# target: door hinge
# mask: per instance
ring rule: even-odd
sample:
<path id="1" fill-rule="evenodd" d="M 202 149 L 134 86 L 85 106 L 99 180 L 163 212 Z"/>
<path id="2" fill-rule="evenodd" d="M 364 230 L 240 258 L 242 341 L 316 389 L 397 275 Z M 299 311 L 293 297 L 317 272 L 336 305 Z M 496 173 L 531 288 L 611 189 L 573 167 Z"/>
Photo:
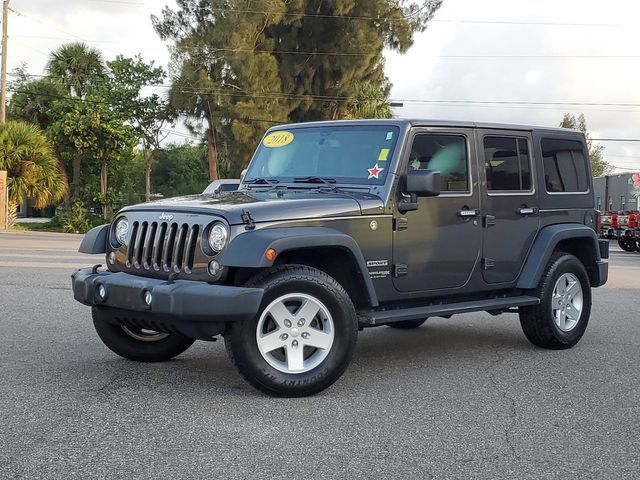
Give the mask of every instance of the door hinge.
<path id="1" fill-rule="evenodd" d="M 395 264 L 393 267 L 393 277 L 397 278 L 399 277 L 406 276 L 408 273 L 408 266 L 405 264 Z"/>
<path id="2" fill-rule="evenodd" d="M 484 218 L 484 227 L 487 228 L 492 227 L 496 225 L 496 217 L 492 215 L 486 215 Z"/>
<path id="3" fill-rule="evenodd" d="M 488 270 L 494 268 L 495 266 L 495 261 L 492 259 L 488 258 L 484 258 L 483 261 L 483 268 L 484 270 Z"/>
<path id="4" fill-rule="evenodd" d="M 407 230 L 408 228 L 408 219 L 407 219 L 403 217 L 399 217 L 401 218 L 396 218 L 394 221 L 394 230 L 396 231 L 400 231 Z"/>

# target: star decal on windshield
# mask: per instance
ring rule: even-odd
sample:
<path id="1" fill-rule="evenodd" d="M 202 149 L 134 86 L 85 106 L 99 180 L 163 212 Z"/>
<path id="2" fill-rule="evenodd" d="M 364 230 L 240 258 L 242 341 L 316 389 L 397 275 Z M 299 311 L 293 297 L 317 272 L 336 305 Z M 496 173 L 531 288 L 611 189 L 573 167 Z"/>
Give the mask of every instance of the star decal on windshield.
<path id="1" fill-rule="evenodd" d="M 385 168 L 380 168 L 377 163 L 373 168 L 369 169 L 368 168 L 369 175 L 368 179 L 373 179 L 371 178 L 379 179 L 380 172 L 381 173 L 384 169 Z"/>

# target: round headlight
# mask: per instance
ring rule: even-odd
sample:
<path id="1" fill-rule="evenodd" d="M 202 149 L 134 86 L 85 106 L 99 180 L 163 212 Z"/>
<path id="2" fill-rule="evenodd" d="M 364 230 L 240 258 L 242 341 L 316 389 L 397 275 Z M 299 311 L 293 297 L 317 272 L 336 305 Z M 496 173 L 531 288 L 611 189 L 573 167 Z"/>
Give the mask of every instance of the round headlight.
<path id="1" fill-rule="evenodd" d="M 117 221 L 114 231 L 116 240 L 122 245 L 126 245 L 129 229 L 129 222 L 127 218 L 123 217 Z"/>
<path id="2" fill-rule="evenodd" d="M 208 242 L 211 249 L 217 253 L 223 250 L 226 245 L 229 234 L 227 228 L 224 224 L 220 223 L 215 223 L 211 228 L 209 232 Z"/>

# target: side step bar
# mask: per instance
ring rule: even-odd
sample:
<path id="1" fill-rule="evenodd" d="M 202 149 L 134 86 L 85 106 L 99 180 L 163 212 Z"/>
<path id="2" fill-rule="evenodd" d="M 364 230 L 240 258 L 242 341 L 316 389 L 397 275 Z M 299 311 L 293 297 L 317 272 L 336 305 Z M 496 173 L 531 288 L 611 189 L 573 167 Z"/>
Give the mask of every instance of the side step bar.
<path id="1" fill-rule="evenodd" d="M 381 325 L 396 322 L 410 320 L 414 320 L 437 316 L 446 316 L 455 314 L 485 311 L 501 310 L 516 307 L 537 305 L 541 302 L 539 298 L 531 296 L 517 296 L 515 297 L 506 297 L 454 303 L 444 304 L 435 304 L 427 306 L 399 309 L 362 312 L 359 316 L 362 323 L 370 326 Z"/>

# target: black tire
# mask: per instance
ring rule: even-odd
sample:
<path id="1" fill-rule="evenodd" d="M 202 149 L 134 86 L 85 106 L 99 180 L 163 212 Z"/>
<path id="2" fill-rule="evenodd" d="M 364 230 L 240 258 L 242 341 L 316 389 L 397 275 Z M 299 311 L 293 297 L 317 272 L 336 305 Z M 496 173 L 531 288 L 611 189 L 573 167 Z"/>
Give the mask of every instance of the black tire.
<path id="1" fill-rule="evenodd" d="M 618 238 L 618 243 L 621 249 L 627 252 L 634 252 L 638 251 L 638 246 L 635 240 L 633 239 L 624 238 L 620 238 L 619 240 Z"/>
<path id="2" fill-rule="evenodd" d="M 246 286 L 263 288 L 265 292 L 259 312 L 252 321 L 232 323 L 225 335 L 225 344 L 230 358 L 242 376 L 252 385 L 266 394 L 281 397 L 301 397 L 315 394 L 331 386 L 344 372 L 350 363 L 357 342 L 358 324 L 355 309 L 347 293 L 338 282 L 324 272 L 305 266 L 289 265 L 274 268 L 253 278 Z M 279 370 L 270 364 L 259 350 L 256 335 L 262 313 L 275 301 L 285 296 L 295 294 L 307 295 L 322 302 L 332 317 L 334 334 L 332 346 L 327 350 L 326 357 L 314 369 L 300 373 L 291 373 Z"/>
<path id="3" fill-rule="evenodd" d="M 389 324 L 388 326 L 395 329 L 405 330 L 409 330 L 418 328 L 426 322 L 427 318 L 423 319 L 411 320 L 396 322 Z"/>
<path id="4" fill-rule="evenodd" d="M 142 338 L 146 336 L 141 332 L 136 332 L 130 328 L 111 323 L 107 317 L 111 314 L 106 310 L 93 307 L 92 312 L 94 326 L 102 342 L 113 352 L 126 359 L 139 362 L 163 362 L 171 359 L 187 350 L 196 340 L 173 334 L 158 335 L 156 340 L 150 334 L 146 340 L 135 338 L 132 333 Z"/>
<path id="5" fill-rule="evenodd" d="M 523 307 L 519 309 L 520 322 L 524 333 L 528 340 L 538 347 L 557 350 L 570 348 L 576 345 L 582 337 L 587 327 L 591 309 L 591 285 L 585 267 L 575 256 L 557 251 L 552 257 L 534 295 L 541 299 L 541 303 L 535 306 Z M 582 308 L 576 325 L 569 331 L 562 331 L 554 320 L 552 305 L 553 291 L 559 278 L 566 273 L 572 274 L 579 282 L 582 289 Z"/>

